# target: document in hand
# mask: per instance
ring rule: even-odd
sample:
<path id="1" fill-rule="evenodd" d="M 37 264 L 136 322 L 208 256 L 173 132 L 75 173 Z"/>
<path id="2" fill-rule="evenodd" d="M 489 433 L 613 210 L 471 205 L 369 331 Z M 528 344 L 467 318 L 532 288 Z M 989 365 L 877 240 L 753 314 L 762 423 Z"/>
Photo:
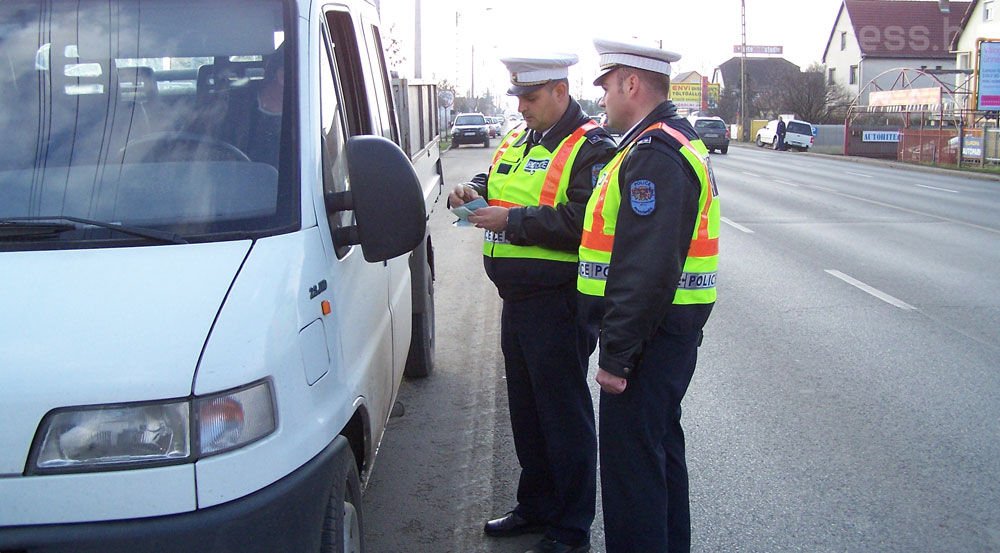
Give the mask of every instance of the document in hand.
<path id="1" fill-rule="evenodd" d="M 483 198 L 480 197 L 475 199 L 460 206 L 452 207 L 450 210 L 460 219 L 454 223 L 457 226 L 468 226 L 472 224 L 468 222 L 468 216 L 474 213 L 477 209 L 489 206 Z"/>

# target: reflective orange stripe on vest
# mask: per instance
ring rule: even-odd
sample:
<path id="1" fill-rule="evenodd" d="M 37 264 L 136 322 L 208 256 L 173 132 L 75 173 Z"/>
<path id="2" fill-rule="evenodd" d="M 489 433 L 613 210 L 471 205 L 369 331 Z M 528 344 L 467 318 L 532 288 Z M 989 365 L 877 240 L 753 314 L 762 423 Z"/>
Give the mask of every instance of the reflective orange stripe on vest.
<path id="1" fill-rule="evenodd" d="M 554 157 L 551 165 L 546 174 L 546 180 L 541 191 L 539 205 L 554 206 L 556 196 L 563 171 L 569 158 L 578 142 L 583 139 L 584 135 L 591 130 L 598 128 L 598 125 L 592 121 L 588 121 L 572 133 L 568 139 L 564 141 L 563 145 Z"/>
<path id="2" fill-rule="evenodd" d="M 521 126 L 519 125 L 510 131 L 506 139 L 498 148 L 491 163 L 491 165 L 495 164 L 502 156 L 509 147 L 513 143 L 521 136 L 522 132 Z"/>
<path id="3" fill-rule="evenodd" d="M 697 238 L 692 239 L 688 252 L 688 256 L 699 257 L 709 257 L 718 255 L 718 238 L 709 238 L 709 210 L 713 201 L 713 192 L 714 186 L 710 183 L 705 204 L 700 216 L 697 232 Z M 688 138 L 678 131 L 661 122 L 651 125 L 646 131 L 660 129 L 692 151 L 696 152 Z M 713 178 L 706 164 L 705 170 L 708 179 Z"/>
<path id="4" fill-rule="evenodd" d="M 595 250 L 608 252 L 612 251 L 614 236 L 603 233 L 605 221 L 603 217 L 603 211 L 607 187 L 602 185 L 600 193 L 594 210 L 591 229 L 589 231 L 584 229 L 581 239 L 581 246 Z M 605 178 L 610 179 L 612 175 L 627 155 L 627 152 L 617 158 L 612 166 L 606 169 Z M 627 147 L 631 149 L 631 144 Z"/>

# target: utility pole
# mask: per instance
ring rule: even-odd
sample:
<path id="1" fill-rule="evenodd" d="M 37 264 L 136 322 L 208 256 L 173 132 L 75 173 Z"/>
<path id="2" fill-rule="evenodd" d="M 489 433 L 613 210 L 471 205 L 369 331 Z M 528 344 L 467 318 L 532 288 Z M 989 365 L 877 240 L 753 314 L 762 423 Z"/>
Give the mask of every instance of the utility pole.
<path id="1" fill-rule="evenodd" d="M 415 34 L 414 75 L 416 79 L 422 79 L 422 36 L 421 32 L 422 22 L 421 23 L 422 15 L 421 0 L 415 0 Z"/>
<path id="2" fill-rule="evenodd" d="M 746 60 L 746 17 L 745 0 L 741 0 L 741 35 L 742 39 L 741 43 L 740 76 L 740 133 L 743 141 L 749 141 L 749 130 L 747 126 L 746 101 L 746 90 L 745 86 L 746 76 L 746 70 L 745 66 Z"/>

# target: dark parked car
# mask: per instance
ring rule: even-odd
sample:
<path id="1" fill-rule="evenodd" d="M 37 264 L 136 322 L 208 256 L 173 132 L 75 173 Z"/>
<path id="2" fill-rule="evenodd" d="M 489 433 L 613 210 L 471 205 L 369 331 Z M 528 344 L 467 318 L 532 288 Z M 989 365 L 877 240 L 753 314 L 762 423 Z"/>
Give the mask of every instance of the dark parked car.
<path id="1" fill-rule="evenodd" d="M 482 113 L 462 113 L 457 115 L 451 132 L 452 138 L 452 147 L 456 147 L 462 144 L 480 144 L 488 148 L 490 144 L 489 124 Z"/>
<path id="2" fill-rule="evenodd" d="M 717 150 L 722 154 L 727 154 L 730 140 L 730 133 L 724 120 L 718 117 L 691 117 L 689 120 L 694 128 L 698 133 L 709 152 Z"/>

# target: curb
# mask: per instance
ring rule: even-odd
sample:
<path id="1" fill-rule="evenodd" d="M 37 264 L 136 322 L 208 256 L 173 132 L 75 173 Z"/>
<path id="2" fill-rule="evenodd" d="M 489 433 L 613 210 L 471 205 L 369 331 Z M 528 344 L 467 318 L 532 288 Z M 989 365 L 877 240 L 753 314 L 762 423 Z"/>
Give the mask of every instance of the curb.
<path id="1" fill-rule="evenodd" d="M 987 174 L 963 170 L 904 163 L 894 160 L 888 160 L 855 156 L 849 156 L 811 152 L 790 152 L 796 155 L 802 155 L 841 160 L 859 164 L 879 166 L 898 169 L 905 169 L 952 176 L 958 176 L 980 180 L 1000 182 L 1000 175 Z M 754 143 L 732 141 L 729 145 L 744 148 L 757 148 Z"/>

